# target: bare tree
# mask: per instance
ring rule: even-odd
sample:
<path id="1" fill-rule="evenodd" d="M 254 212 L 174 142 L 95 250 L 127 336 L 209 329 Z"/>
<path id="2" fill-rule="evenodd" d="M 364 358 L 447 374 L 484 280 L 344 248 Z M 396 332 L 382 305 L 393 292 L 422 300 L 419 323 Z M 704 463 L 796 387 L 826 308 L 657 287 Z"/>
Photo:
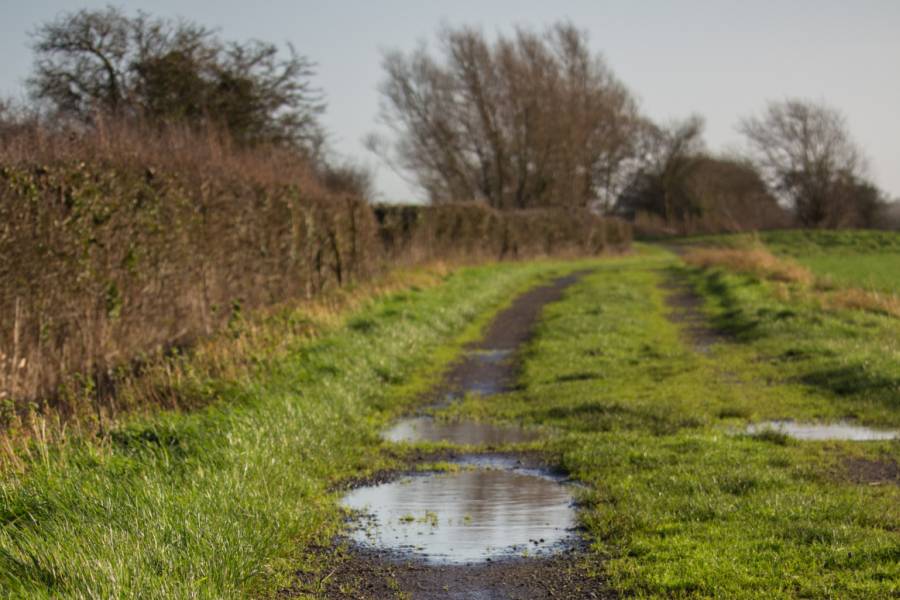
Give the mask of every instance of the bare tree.
<path id="1" fill-rule="evenodd" d="M 753 158 L 774 191 L 793 207 L 798 222 L 804 226 L 839 226 L 857 196 L 847 191 L 855 186 L 864 185 L 864 160 L 850 136 L 844 117 L 836 110 L 820 103 L 795 99 L 778 102 L 771 102 L 761 116 L 744 119 L 739 128 L 749 141 L 753 152 Z"/>
<path id="2" fill-rule="evenodd" d="M 471 28 L 445 29 L 439 34 L 440 56 L 433 56 L 424 45 L 410 54 L 391 52 L 384 59 L 386 77 L 381 89 L 383 100 L 382 118 L 397 138 L 390 148 L 381 143 L 382 154 L 390 163 L 411 174 L 432 202 L 479 199 L 501 209 L 554 205 L 563 206 L 608 206 L 614 187 L 621 184 L 620 168 L 634 152 L 634 136 L 639 120 L 635 102 L 625 87 L 618 81 L 601 57 L 590 52 L 585 33 L 568 24 L 558 24 L 541 33 L 518 28 L 512 37 L 500 36 L 492 43 L 479 31 Z"/>
<path id="3" fill-rule="evenodd" d="M 639 160 L 635 164 L 629 182 L 617 199 L 617 211 L 631 219 L 639 212 L 655 214 L 663 219 L 670 226 L 683 222 L 695 209 L 687 192 L 687 179 L 697 161 L 704 157 L 704 143 L 702 137 L 704 123 L 701 117 L 694 115 L 684 120 L 673 122 L 663 127 L 647 121 L 642 124 L 639 137 Z"/>
<path id="4" fill-rule="evenodd" d="M 132 18 L 113 6 L 99 10 L 78 10 L 41 25 L 33 32 L 34 72 L 28 83 L 32 96 L 62 115 L 90 124 L 97 112 L 126 117 L 141 116 L 153 121 L 175 121 L 224 127 L 240 143 L 273 142 L 312 147 L 322 143 L 322 134 L 316 118 L 323 109 L 319 93 L 310 86 L 313 65 L 289 46 L 286 55 L 275 45 L 257 40 L 243 43 L 222 42 L 213 31 L 195 23 L 154 18 L 141 12 Z"/>

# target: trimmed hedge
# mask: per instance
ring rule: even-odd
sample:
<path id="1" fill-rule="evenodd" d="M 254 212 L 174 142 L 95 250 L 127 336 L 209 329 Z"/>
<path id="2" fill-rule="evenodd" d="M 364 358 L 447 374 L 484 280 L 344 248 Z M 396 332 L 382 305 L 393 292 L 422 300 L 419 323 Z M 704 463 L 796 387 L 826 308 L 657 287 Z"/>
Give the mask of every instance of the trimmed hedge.
<path id="1" fill-rule="evenodd" d="M 601 218 L 586 211 L 567 212 L 540 210 L 503 213 L 473 202 L 426 207 L 370 206 L 360 199 L 328 193 L 314 181 L 295 184 L 219 172 L 204 175 L 185 169 L 159 172 L 124 162 L 118 165 L 64 161 L 54 166 L 7 166 L 0 169 L 0 406 L 9 420 L 28 408 L 42 410 L 48 406 L 62 414 L 83 411 L 85 402 L 113 402 L 116 369 L 134 369 L 154 356 L 191 345 L 196 339 L 224 329 L 239 312 L 297 298 L 312 298 L 331 288 L 367 279 L 389 264 L 439 259 L 470 260 L 518 259 L 554 255 L 590 255 L 627 248 L 631 231 L 623 221 Z"/>

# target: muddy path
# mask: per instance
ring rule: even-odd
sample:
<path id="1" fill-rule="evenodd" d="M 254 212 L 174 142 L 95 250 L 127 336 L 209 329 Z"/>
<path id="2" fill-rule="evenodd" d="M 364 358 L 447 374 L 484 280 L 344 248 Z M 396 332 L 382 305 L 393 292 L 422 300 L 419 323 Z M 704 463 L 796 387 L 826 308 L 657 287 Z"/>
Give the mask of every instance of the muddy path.
<path id="1" fill-rule="evenodd" d="M 441 384 L 435 389 L 434 402 L 438 404 L 470 392 L 487 395 L 509 391 L 515 388 L 518 373 L 515 352 L 528 341 L 545 305 L 560 300 L 567 288 L 586 275 L 588 271 L 580 271 L 534 288 L 517 297 L 510 306 L 499 313 L 489 325 L 482 338 L 466 347 L 461 359 L 452 366 Z"/>
<path id="2" fill-rule="evenodd" d="M 347 536 L 336 540 L 332 546 L 314 549 L 325 568 L 314 573 L 298 572 L 292 586 L 282 591 L 281 597 L 310 596 L 321 598 L 381 598 L 503 600 L 553 598 L 606 598 L 614 596 L 596 574 L 601 568 L 598 557 L 585 551 L 585 543 L 576 530 L 574 504 L 563 475 L 546 467 L 538 457 L 495 452 L 489 455 L 456 454 L 453 460 L 461 465 L 459 473 L 431 474 L 396 473 L 348 492 L 343 505 L 355 510 L 365 506 L 369 514 L 353 523 Z M 495 317 L 480 340 L 465 347 L 462 357 L 448 369 L 442 382 L 423 399 L 425 407 L 442 407 L 470 393 L 485 397 L 515 389 L 519 366 L 517 352 L 530 338 L 545 305 L 561 299 L 566 289 L 587 273 L 577 272 L 536 287 L 521 295 Z M 391 441 L 444 441 L 454 444 L 473 444 L 490 447 L 534 439 L 533 432 L 469 422 L 442 423 L 423 412 L 397 422 L 384 436 Z"/>
<path id="3" fill-rule="evenodd" d="M 504 600 L 561 599 L 602 599 L 615 597 L 604 585 L 603 581 L 588 574 L 588 567 L 579 556 L 584 553 L 575 548 L 554 557 L 488 562 L 469 565 L 428 565 L 420 562 L 389 560 L 381 552 L 343 545 L 316 549 L 316 554 L 328 567 L 323 574 L 299 572 L 291 588 L 282 591 L 279 598 L 289 598 L 302 594 L 332 600 L 377 600 L 409 597 L 413 600 Z"/>
<path id="4" fill-rule="evenodd" d="M 709 319 L 703 312 L 702 307 L 704 302 L 702 298 L 687 281 L 670 269 L 663 273 L 664 277 L 659 287 L 664 291 L 664 300 L 669 311 L 667 315 L 670 321 L 679 326 L 687 343 L 697 352 L 708 353 L 715 344 L 728 340 L 728 336 L 711 325 Z"/>

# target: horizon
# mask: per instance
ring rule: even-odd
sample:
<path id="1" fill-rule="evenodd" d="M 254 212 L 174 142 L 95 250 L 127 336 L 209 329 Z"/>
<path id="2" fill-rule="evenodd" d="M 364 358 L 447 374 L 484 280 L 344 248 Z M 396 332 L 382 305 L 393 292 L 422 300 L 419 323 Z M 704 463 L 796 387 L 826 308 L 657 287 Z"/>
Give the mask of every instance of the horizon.
<path id="1" fill-rule="evenodd" d="M 312 9 L 280 0 L 248 17 L 245 5 L 232 2 L 217 4 L 204 0 L 187 5 L 166 0 L 152 4 L 129 1 L 114 3 L 131 14 L 140 9 L 158 17 L 182 17 L 217 29 L 225 40 L 261 39 L 284 45 L 289 43 L 318 65 L 312 83 L 324 93 L 327 107 L 322 119 L 334 150 L 341 156 L 374 168 L 379 201 L 421 201 L 415 190 L 363 148 L 363 137 L 378 129 L 378 84 L 382 78 L 381 61 L 384 50 L 410 50 L 423 40 L 432 48 L 440 25 L 476 25 L 492 36 L 520 25 L 535 29 L 566 19 L 590 34 L 592 50 L 602 54 L 615 74 L 639 100 L 642 112 L 659 123 L 699 113 L 706 122 L 704 138 L 711 152 L 737 152 L 743 141 L 735 126 L 741 118 L 760 113 L 768 101 L 796 97 L 825 102 L 845 115 L 851 135 L 868 159 L 870 176 L 891 200 L 900 198 L 900 123 L 895 107 L 900 105 L 900 81 L 888 74 L 896 71 L 900 48 L 900 3 L 876 0 L 850 5 L 838 2 L 795 2 L 785 8 L 772 1 L 753 4 L 695 2 L 673 6 L 659 1 L 635 6 L 623 3 L 559 2 L 550 7 L 537 2 L 514 3 L 505 0 L 487 5 L 469 0 L 440 6 L 393 0 L 376 6 L 355 0 Z M 56 0 L 46 0 L 13 7 L 0 27 L 0 47 L 8 61 L 0 80 L 0 97 L 25 97 L 24 81 L 33 66 L 26 32 L 66 11 L 107 6 L 107 2 L 82 2 L 75 6 Z"/>

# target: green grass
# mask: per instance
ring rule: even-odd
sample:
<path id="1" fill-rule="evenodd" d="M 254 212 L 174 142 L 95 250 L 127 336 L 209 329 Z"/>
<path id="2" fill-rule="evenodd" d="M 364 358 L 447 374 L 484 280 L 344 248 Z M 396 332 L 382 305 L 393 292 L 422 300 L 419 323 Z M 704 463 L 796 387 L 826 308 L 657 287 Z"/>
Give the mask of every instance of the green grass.
<path id="1" fill-rule="evenodd" d="M 900 233 L 894 232 L 860 231 L 791 231 L 763 233 L 761 237 L 765 244 L 777 254 L 791 257 L 810 269 L 816 276 L 840 287 L 855 287 L 883 292 L 900 293 Z"/>
<path id="2" fill-rule="evenodd" d="M 746 245 L 758 239 L 776 255 L 791 258 L 808 268 L 820 281 L 839 287 L 853 287 L 889 293 L 900 294 L 900 232 L 847 230 L 784 230 L 759 233 L 758 237 L 747 234 L 698 236 L 675 241 L 676 244 L 738 247 Z"/>
<path id="3" fill-rule="evenodd" d="M 65 445 L 39 448 L 25 476 L 7 475 L 0 484 L 0 591 L 9 598 L 231 598 L 272 595 L 298 569 L 325 569 L 310 548 L 330 541 L 343 524 L 336 484 L 398 463 L 401 448 L 381 442 L 378 431 L 412 404 L 446 364 L 514 294 L 548 276 L 592 264 L 599 269 L 568 290 L 562 301 L 546 307 L 535 337 L 523 353 L 522 389 L 485 400 L 472 396 L 443 413 L 536 426 L 548 434 L 540 441 L 517 447 L 545 452 L 584 484 L 580 514 L 594 549 L 588 558 L 622 594 L 640 598 L 888 598 L 900 595 L 900 486 L 852 483 L 847 460 L 900 461 L 900 442 L 797 442 L 773 433 L 742 435 L 747 422 L 768 419 L 830 420 L 851 418 L 872 426 L 900 427 L 900 320 L 859 311 L 821 311 L 812 301 L 778 300 L 777 285 L 719 271 L 688 271 L 669 253 L 642 246 L 634 256 L 589 263 L 506 264 L 459 270 L 438 287 L 395 293 L 375 301 L 317 340 L 295 340 L 287 358 L 263 365 L 248 380 L 208 382 L 219 402 L 193 414 L 166 413 L 137 420 L 112 432 L 100 446 L 73 437 Z M 687 278 L 706 299 L 710 319 L 732 336 L 706 354 L 695 351 L 668 316 L 659 283 L 671 275 Z"/>
<path id="4" fill-rule="evenodd" d="M 0 484 L 0 596 L 12 598 L 230 598 L 270 594 L 310 559 L 302 550 L 310 544 L 327 542 L 343 523 L 333 484 L 392 464 L 380 451 L 379 429 L 402 409 L 477 328 L 515 294 L 544 276 L 578 266 L 536 263 L 499 265 L 460 270 L 437 287 L 396 293 L 378 300 L 320 339 L 294 341 L 287 359 L 260 366 L 255 375 L 244 381 L 209 381 L 209 392 L 219 399 L 212 407 L 190 414 L 161 414 L 135 421 L 112 432 L 101 446 L 71 437 L 65 445 L 39 448 L 25 476 L 5 475 Z"/>
<path id="5" fill-rule="evenodd" d="M 615 589 L 638 598 L 889 598 L 900 594 L 900 489 L 896 485 L 855 485 L 845 472 L 848 458 L 900 461 L 900 442 L 798 442 L 773 434 L 741 435 L 748 421 L 774 418 L 819 419 L 856 418 L 871 425 L 900 427 L 900 330 L 896 320 L 853 312 L 826 314 L 813 307 L 775 301 L 767 284 L 718 272 L 698 273 L 681 270 L 672 259 L 657 255 L 612 262 L 568 292 L 564 300 L 547 308 L 539 332 L 527 351 L 522 391 L 482 401 L 471 398 L 452 412 L 484 419 L 520 422 L 545 428 L 553 436 L 536 446 L 554 455 L 573 476 L 587 484 L 581 516 Z M 693 350 L 667 316 L 659 283 L 667 268 L 690 278 L 707 297 L 710 316 L 735 336 L 706 355 Z"/>

